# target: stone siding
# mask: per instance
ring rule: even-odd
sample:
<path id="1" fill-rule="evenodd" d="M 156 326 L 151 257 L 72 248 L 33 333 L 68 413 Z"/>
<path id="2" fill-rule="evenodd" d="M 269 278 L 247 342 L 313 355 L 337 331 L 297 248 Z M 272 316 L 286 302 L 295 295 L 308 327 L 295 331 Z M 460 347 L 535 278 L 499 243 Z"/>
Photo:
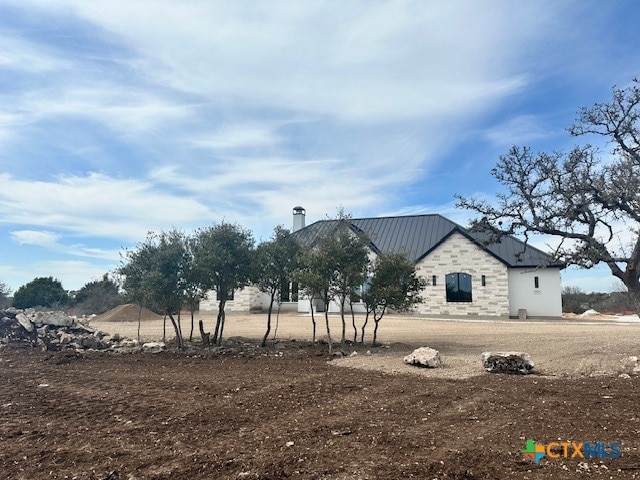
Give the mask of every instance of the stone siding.
<path id="1" fill-rule="evenodd" d="M 261 291 L 256 286 L 249 286 L 234 292 L 234 299 L 226 302 L 225 311 L 234 312 L 246 312 L 260 310 L 262 309 L 263 295 Z M 200 311 L 213 311 L 217 312 L 218 308 L 218 304 L 215 291 L 208 291 L 205 299 L 201 300 L 200 305 Z"/>
<path id="2" fill-rule="evenodd" d="M 422 295 L 424 302 L 416 307 L 416 313 L 442 315 L 469 315 L 508 316 L 509 312 L 508 271 L 505 265 L 459 233 L 455 233 L 417 264 L 417 271 L 419 275 L 426 279 L 429 283 Z M 472 302 L 447 302 L 446 297 L 445 276 L 450 273 L 460 272 L 470 274 L 472 278 Z M 482 287 L 481 280 L 481 275 L 485 275 L 486 285 Z M 432 285 L 432 278 L 435 274 L 436 285 Z"/>

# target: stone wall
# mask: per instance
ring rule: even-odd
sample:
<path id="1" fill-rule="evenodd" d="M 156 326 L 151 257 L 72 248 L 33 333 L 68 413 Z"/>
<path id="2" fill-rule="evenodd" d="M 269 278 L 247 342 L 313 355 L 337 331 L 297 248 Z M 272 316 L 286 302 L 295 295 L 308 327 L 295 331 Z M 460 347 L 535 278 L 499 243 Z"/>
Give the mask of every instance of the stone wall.
<path id="1" fill-rule="evenodd" d="M 263 303 L 263 294 L 256 286 L 249 286 L 234 292 L 234 299 L 226 302 L 225 311 L 234 312 L 240 312 L 261 311 Z M 200 311 L 207 311 L 218 312 L 218 304 L 215 291 L 209 291 L 206 298 L 200 301 Z"/>
<path id="2" fill-rule="evenodd" d="M 472 315 L 509 316 L 508 274 L 507 267 L 501 262 L 476 245 L 461 234 L 456 232 L 443 243 L 417 264 L 417 273 L 431 283 L 426 288 L 422 296 L 425 301 L 416 308 L 417 313 L 443 315 Z M 446 298 L 445 277 L 448 273 L 464 272 L 472 276 L 472 302 L 447 302 Z M 485 275 L 486 285 L 481 286 L 481 275 Z M 432 285 L 432 278 L 436 275 L 436 285 Z"/>

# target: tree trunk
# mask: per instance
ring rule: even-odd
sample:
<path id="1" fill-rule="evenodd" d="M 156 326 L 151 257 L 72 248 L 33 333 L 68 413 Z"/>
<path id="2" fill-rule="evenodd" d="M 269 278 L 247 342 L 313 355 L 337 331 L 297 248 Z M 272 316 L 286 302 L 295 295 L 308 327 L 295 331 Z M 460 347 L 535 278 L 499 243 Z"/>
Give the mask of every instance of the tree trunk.
<path id="1" fill-rule="evenodd" d="M 332 352 L 332 342 L 331 338 L 329 321 L 328 312 L 328 302 L 325 301 L 325 313 L 324 311 L 325 317 L 325 322 L 326 326 L 329 350 L 330 355 Z"/>
<path id="2" fill-rule="evenodd" d="M 374 329 L 372 342 L 372 346 L 376 346 L 377 338 L 377 333 L 379 325 L 380 322 L 385 313 L 386 309 L 386 307 L 384 307 L 379 316 L 377 316 L 375 310 L 374 313 L 374 321 L 375 325 Z"/>
<path id="3" fill-rule="evenodd" d="M 309 300 L 310 304 L 310 308 L 312 324 L 312 344 L 316 344 L 316 321 L 314 315 L 314 311 L 313 298 L 312 296 Z"/>
<path id="4" fill-rule="evenodd" d="M 163 317 L 163 343 L 166 343 L 166 320 L 167 316 L 166 313 Z"/>
<path id="5" fill-rule="evenodd" d="M 178 311 L 177 321 L 178 329 L 180 333 L 180 337 L 183 338 L 181 326 L 181 310 Z"/>
<path id="6" fill-rule="evenodd" d="M 277 337 L 277 335 L 279 324 L 279 316 L 281 309 L 282 302 L 280 300 L 278 303 L 278 306 L 276 314 L 276 322 L 274 331 L 273 340 L 275 341 Z"/>
<path id="7" fill-rule="evenodd" d="M 370 314 L 370 310 L 368 309 L 367 308 L 365 319 L 362 326 L 361 332 L 361 336 L 360 343 L 364 345 L 365 330 L 368 323 Z"/>
<path id="8" fill-rule="evenodd" d="M 357 329 L 353 307 L 353 302 L 350 300 L 349 302 L 352 321 L 352 326 L 354 331 L 353 342 L 354 344 L 357 343 L 357 333 L 358 335 Z"/>
<path id="9" fill-rule="evenodd" d="M 342 326 L 341 339 L 341 344 L 345 345 L 346 337 L 346 324 L 345 317 L 344 308 L 346 301 L 346 295 L 341 297 L 340 298 L 340 310 Z"/>
<path id="10" fill-rule="evenodd" d="M 195 306 L 191 305 L 190 312 L 190 318 L 191 322 L 190 329 L 189 341 L 192 342 L 193 337 L 194 325 L 194 307 Z"/>
<path id="11" fill-rule="evenodd" d="M 213 343 L 217 345 L 218 343 L 218 338 L 220 334 L 220 329 L 222 321 L 222 318 L 224 314 L 224 306 L 225 302 L 223 301 L 219 301 L 218 312 L 216 322 L 216 324 L 214 332 Z"/>
<path id="12" fill-rule="evenodd" d="M 179 328 L 179 324 L 176 321 L 171 313 L 167 313 L 173 325 L 177 340 L 179 349 L 184 349 L 184 346 L 182 336 Z"/>
<path id="13" fill-rule="evenodd" d="M 374 325 L 375 323 L 373 334 L 372 342 L 372 346 L 375 347 L 376 346 L 377 338 L 377 333 L 380 319 L 377 319 L 374 313 Z"/>
<path id="14" fill-rule="evenodd" d="M 267 325 L 266 333 L 265 334 L 260 345 L 261 347 L 265 347 L 267 342 L 268 337 L 271 329 L 271 320 L 272 310 L 275 296 L 276 295 L 272 293 L 270 297 L 270 302 L 268 310 Z"/>
<path id="15" fill-rule="evenodd" d="M 224 303 L 226 302 L 221 302 L 222 306 L 222 310 L 218 313 L 221 317 L 219 335 L 217 339 L 217 345 L 220 346 L 222 345 L 223 332 L 225 323 L 225 318 Z"/>
<path id="16" fill-rule="evenodd" d="M 210 332 L 208 333 L 204 331 L 203 321 L 199 319 L 199 328 L 201 336 L 203 346 L 211 347 L 210 346 Z"/>

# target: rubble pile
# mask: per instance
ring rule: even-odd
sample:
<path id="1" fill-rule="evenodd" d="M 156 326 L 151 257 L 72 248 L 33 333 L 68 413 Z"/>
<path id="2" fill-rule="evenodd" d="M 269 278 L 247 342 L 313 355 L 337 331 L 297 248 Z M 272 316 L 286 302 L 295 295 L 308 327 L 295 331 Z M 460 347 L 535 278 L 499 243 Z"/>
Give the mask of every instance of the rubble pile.
<path id="1" fill-rule="evenodd" d="M 528 353 L 522 352 L 485 352 L 480 356 L 485 370 L 491 373 L 502 373 L 529 374 L 535 365 L 532 358 Z"/>
<path id="2" fill-rule="evenodd" d="M 22 310 L 11 308 L 4 310 L 0 310 L 0 345 L 25 345 L 51 351 L 68 350 L 114 350 L 137 347 L 137 342 L 131 340 L 123 339 L 116 335 L 112 336 L 106 333 L 98 331 L 59 311 L 48 312 L 36 311 L 32 309 Z"/>

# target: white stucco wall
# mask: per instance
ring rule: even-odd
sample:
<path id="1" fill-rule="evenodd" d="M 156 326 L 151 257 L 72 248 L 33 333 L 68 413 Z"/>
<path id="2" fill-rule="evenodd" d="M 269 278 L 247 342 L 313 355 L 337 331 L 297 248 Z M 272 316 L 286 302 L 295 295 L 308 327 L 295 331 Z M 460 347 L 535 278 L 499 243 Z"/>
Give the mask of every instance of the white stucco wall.
<path id="1" fill-rule="evenodd" d="M 509 269 L 509 312 L 511 316 L 517 316 L 519 309 L 526 309 L 529 317 L 560 317 L 562 313 L 561 288 L 560 270 L 556 268 L 533 269 L 519 268 Z M 538 284 L 539 288 L 535 288 L 535 277 L 538 277 Z"/>
<path id="2" fill-rule="evenodd" d="M 509 312 L 508 277 L 507 268 L 504 264 L 459 233 L 455 233 L 417 264 L 417 272 L 431 284 L 426 288 L 422 296 L 424 301 L 416 307 L 417 313 L 443 315 L 474 315 L 507 316 Z M 460 272 L 470 274 L 472 278 L 472 302 L 447 302 L 445 276 L 450 273 Z M 481 283 L 482 275 L 485 275 L 485 287 Z M 435 274 L 436 285 L 432 285 L 432 278 Z"/>

